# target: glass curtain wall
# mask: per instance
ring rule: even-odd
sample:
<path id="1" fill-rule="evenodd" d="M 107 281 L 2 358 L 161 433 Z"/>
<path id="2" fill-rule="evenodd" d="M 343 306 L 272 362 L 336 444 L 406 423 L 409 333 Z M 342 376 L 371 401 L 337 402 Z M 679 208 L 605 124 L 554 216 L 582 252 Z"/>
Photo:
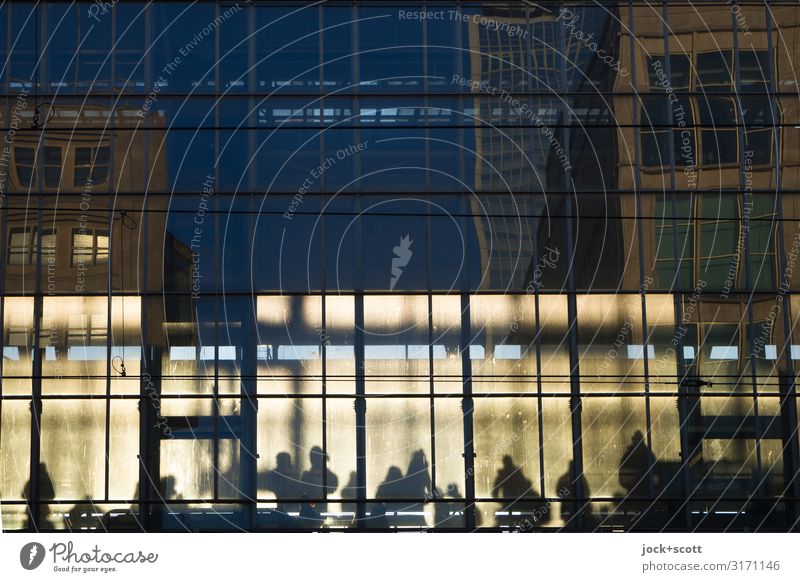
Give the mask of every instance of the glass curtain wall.
<path id="1" fill-rule="evenodd" d="M 0 322 L 0 506 L 3 530 L 170 531 L 371 529 L 641 531 L 792 530 L 800 517 L 796 384 L 800 233 L 798 96 L 793 65 L 800 57 L 800 9 L 794 2 L 724 3 L 564 2 L 230 2 L 13 2 L 0 5 Z"/>

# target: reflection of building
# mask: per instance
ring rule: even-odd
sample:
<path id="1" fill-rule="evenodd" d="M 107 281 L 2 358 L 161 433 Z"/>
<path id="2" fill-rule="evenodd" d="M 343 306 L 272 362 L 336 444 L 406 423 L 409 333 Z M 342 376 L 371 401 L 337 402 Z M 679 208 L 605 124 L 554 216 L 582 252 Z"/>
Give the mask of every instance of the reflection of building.
<path id="1" fill-rule="evenodd" d="M 616 188 L 615 136 L 608 104 L 596 98 L 593 93 L 608 90 L 613 77 L 603 62 L 576 39 L 556 12 L 538 7 L 510 9 L 486 6 L 481 15 L 503 25 L 525 29 L 525 35 L 509 35 L 503 26 L 487 27 L 474 20 L 469 25 L 470 59 L 470 79 L 487 89 L 474 91 L 473 110 L 479 113 L 474 129 L 476 190 L 501 194 L 497 196 L 474 196 L 471 201 L 481 261 L 482 288 L 497 289 L 506 281 L 510 290 L 525 290 L 533 283 L 537 260 L 533 248 L 555 244 L 550 217 L 574 212 L 557 193 L 574 190 L 599 190 Z M 603 282 L 613 279 L 619 267 L 596 253 L 596 237 L 604 235 L 611 245 L 617 246 L 617 233 L 599 229 L 597 221 L 586 220 L 581 235 L 574 240 L 578 247 L 573 256 L 577 273 L 589 271 L 598 261 L 604 263 L 602 283 L 595 277 L 596 287 L 609 287 Z M 592 36 L 607 55 L 617 54 L 617 22 L 612 11 L 605 9 L 585 9 L 577 12 L 584 34 Z M 616 201 L 586 198 L 577 212 L 590 216 L 599 214 L 614 219 L 619 215 Z M 547 278 L 552 284 L 562 274 L 562 269 Z M 573 97 L 563 95 L 575 91 Z"/>
<path id="2" fill-rule="evenodd" d="M 0 486 L 5 528 L 218 529 L 408 528 L 509 529 L 551 504 L 534 529 L 796 529 L 797 423 L 793 368 L 798 345 L 792 340 L 794 279 L 777 312 L 780 265 L 790 260 L 797 200 L 791 191 L 772 197 L 775 182 L 793 190 L 797 164 L 788 58 L 778 57 L 775 82 L 784 125 L 779 136 L 764 117 L 762 16 L 749 11 L 753 59 L 725 39 L 713 53 L 729 6 L 707 7 L 719 31 L 697 22 L 682 6 L 666 7 L 684 50 L 665 61 L 676 100 L 670 103 L 645 51 L 657 57 L 665 36 L 658 16 L 638 6 L 608 13 L 605 6 L 581 9 L 573 28 L 541 9 L 469 4 L 479 17 L 527 30 L 527 37 L 470 21 L 400 21 L 394 5 L 355 2 L 300 5 L 294 17 L 271 3 L 248 3 L 174 71 L 143 123 L 137 112 L 187 30 L 202 30 L 223 5 L 160 3 L 146 5 L 138 35 L 108 65 L 124 95 L 85 94 L 87 66 L 98 64 L 99 48 L 78 51 L 76 78 L 55 76 L 53 55 L 43 54 L 40 87 L 80 96 L 59 98 L 44 133 L 19 132 L 8 159 L 13 173 L 2 207 Z M 53 28 L 57 9 L 82 23 L 76 6 L 12 3 L 12 24 L 32 11 L 61 55 L 76 52 Z M 505 98 L 448 83 L 455 75 L 470 76 L 520 98 L 537 117 L 514 110 Z M 38 50 L 33 43 L 11 57 L 15 73 L 0 82 L 10 96 Z M 698 184 L 691 193 L 673 142 L 685 129 Z M 391 288 L 393 247 L 402 239 L 414 240 L 398 286 Z M 118 39 L 132 21 L 130 3 L 116 3 L 108 22 Z M 619 76 L 585 41 L 588 34 L 631 73 Z M 298 189 L 323 160 L 330 167 L 299 200 Z M 776 51 L 796 56 L 794 36 L 773 35 Z M 677 103 L 696 126 L 673 132 Z M 739 146 L 745 137 L 755 143 L 751 172 Z M 728 88 L 736 86 L 747 112 L 733 110 Z M 799 9 L 774 7 L 789 29 Z M 160 43 L 147 35 L 181 16 Z M 281 30 L 250 34 L 281 16 Z M 747 173 L 753 182 L 753 205 L 745 205 Z M 24 519 L 26 497 L 43 505 Z M 142 71 L 126 82 L 142 52 Z M 698 77 L 714 94 L 697 94 Z M 363 142 L 364 151 L 337 158 Z M 728 122 L 747 117 L 747 130 Z"/>
<path id="3" fill-rule="evenodd" d="M 774 47 L 775 33 L 792 35 L 800 24 L 797 7 L 775 7 L 772 26 L 767 24 L 762 6 L 736 7 L 749 26 L 733 25 L 730 6 L 706 7 L 701 27 L 692 7 L 670 6 L 668 26 L 647 7 L 633 7 L 635 42 L 624 31 L 620 43 L 625 61 L 632 60 L 639 71 L 636 88 L 640 98 L 614 97 L 619 126 L 620 190 L 641 190 L 641 194 L 622 198 L 622 215 L 644 217 L 638 234 L 633 224 L 622 230 L 626 247 L 635 248 L 632 260 L 643 263 L 642 280 L 637 270 L 626 270 L 623 286 L 632 290 L 642 283 L 653 293 L 679 289 L 683 292 L 664 296 L 663 305 L 647 304 L 648 333 L 654 346 L 649 374 L 661 376 L 665 368 L 671 371 L 653 387 L 668 381 L 679 394 L 683 459 L 689 459 L 685 477 L 699 495 L 716 495 L 723 487 L 730 507 L 742 507 L 737 497 L 751 495 L 756 480 L 757 494 L 777 495 L 797 467 L 796 415 L 791 373 L 796 347 L 788 348 L 784 323 L 789 321 L 790 305 L 780 290 L 781 274 L 795 237 L 796 198 L 779 192 L 797 188 L 797 134 L 782 124 L 796 113 L 796 96 L 771 95 L 786 88 L 784 79 L 793 78 L 797 47 Z M 619 78 L 615 90 L 626 91 L 630 79 Z M 799 286 L 790 276 L 785 291 Z M 678 372 L 664 365 L 663 354 Z M 775 504 L 766 503 L 767 510 L 778 511 Z"/>
<path id="4" fill-rule="evenodd" d="M 111 230 L 116 232 L 114 247 L 124 255 L 135 253 L 142 243 L 139 229 L 143 197 L 119 198 L 112 207 L 107 192 L 112 189 L 124 192 L 141 193 L 148 189 L 159 191 L 167 189 L 167 170 L 164 158 L 147 165 L 143 159 L 163 137 L 164 133 L 109 129 L 114 125 L 127 126 L 136 118 L 136 110 L 122 107 L 112 110 L 103 106 L 66 102 L 43 108 L 49 112 L 43 141 L 41 132 L 20 131 L 15 135 L 8 162 L 8 189 L 6 291 L 33 292 L 37 248 L 40 244 L 45 258 L 39 278 L 42 292 L 96 292 L 107 290 Z M 136 264 L 130 261 L 126 269 L 123 262 L 114 266 L 111 284 L 114 289 L 127 289 L 136 288 Z M 43 193 L 40 225 L 33 207 L 20 198 L 21 193 Z M 31 124 L 34 103 L 29 100 L 22 115 L 23 125 Z M 37 235 L 40 227 L 43 234 L 40 242 Z"/>
<path id="5" fill-rule="evenodd" d="M 484 7 L 481 14 L 505 25 L 519 27 L 526 31 L 526 35 L 511 35 L 500 26 L 494 30 L 474 20 L 469 23 L 470 66 L 469 77 L 473 82 L 486 83 L 486 91 L 476 91 L 473 104 L 477 119 L 464 121 L 474 125 L 475 183 L 478 189 L 499 192 L 502 196 L 474 197 L 470 203 L 475 219 L 484 288 L 496 288 L 500 281 L 514 280 L 518 287 L 525 288 L 524 278 L 535 236 L 526 222 L 518 217 L 536 213 L 537 206 L 524 197 L 514 200 L 506 194 L 527 192 L 538 187 L 545 178 L 542 174 L 548 155 L 547 146 L 534 138 L 529 128 L 521 126 L 510 104 L 511 96 L 529 91 L 532 84 L 536 84 L 527 66 L 530 50 L 529 32 L 525 7 L 514 9 Z M 534 77 L 549 71 L 535 68 Z M 506 92 L 507 98 L 491 96 L 501 91 Z"/>
<path id="6" fill-rule="evenodd" d="M 109 298 L 109 284 L 114 293 L 139 291 L 141 284 L 136 256 L 153 243 L 156 234 L 165 227 L 166 212 L 150 214 L 151 241 L 142 240 L 143 202 L 147 174 L 152 189 L 163 190 L 168 186 L 166 164 L 153 162 L 145 174 L 146 142 L 164 134 L 111 130 L 109 125 L 124 125 L 137 114 L 134 109 L 121 107 L 113 110 L 101 105 L 60 102 L 49 109 L 45 132 L 29 130 L 34 104 L 32 97 L 19 111 L 22 130 L 17 131 L 9 145 L 2 252 L 5 291 L 3 353 L 4 394 L 19 396 L 34 393 L 55 397 L 76 391 L 96 397 L 138 389 L 141 354 L 141 299 L 136 296 Z M 137 453 L 138 429 L 123 417 L 136 402 L 115 403 L 108 414 L 101 402 L 81 401 L 47 401 L 38 408 L 41 457 L 47 468 L 35 487 L 20 473 L 11 482 L 27 481 L 26 491 L 42 491 L 42 483 L 52 478 L 57 484 L 56 492 L 74 498 L 127 497 L 132 492 L 115 486 L 139 475 L 123 459 Z M 108 508 L 74 506 L 70 519 L 54 517 L 54 509 L 42 508 L 42 519 L 57 529 Z M 70 458 L 64 454 L 64 434 L 85 443 L 76 453 L 88 472 L 83 478 L 75 479 Z M 19 506 L 4 507 L 5 527 L 12 528 L 23 515 Z M 119 435 L 108 454 L 102 435 L 105 427 Z M 115 188 L 133 193 L 115 200 L 106 193 Z M 31 436 L 18 444 L 21 450 L 30 450 Z M 108 472 L 111 484 L 104 486 L 102 478 Z M 11 408 L 11 419 L 23 413 Z M 115 494 L 102 494 L 108 485 Z M 41 381 L 32 381 L 30 376 L 41 376 Z M 13 488 L 12 498 L 21 493 Z"/>

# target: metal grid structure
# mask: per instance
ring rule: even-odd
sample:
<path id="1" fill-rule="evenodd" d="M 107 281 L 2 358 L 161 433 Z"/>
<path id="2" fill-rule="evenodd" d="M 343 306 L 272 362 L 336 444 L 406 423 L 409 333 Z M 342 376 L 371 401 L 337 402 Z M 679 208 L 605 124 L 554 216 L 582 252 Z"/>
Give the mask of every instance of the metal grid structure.
<path id="1" fill-rule="evenodd" d="M 799 513 L 795 323 L 799 234 L 796 57 L 800 9 L 792 3 L 619 3 L 428 2 L 205 2 L 7 3 L 0 8 L 0 61 L 2 164 L 0 469 L 4 530 L 290 530 L 317 529 L 606 530 L 797 530 Z M 419 10 L 444 16 L 421 19 Z"/>

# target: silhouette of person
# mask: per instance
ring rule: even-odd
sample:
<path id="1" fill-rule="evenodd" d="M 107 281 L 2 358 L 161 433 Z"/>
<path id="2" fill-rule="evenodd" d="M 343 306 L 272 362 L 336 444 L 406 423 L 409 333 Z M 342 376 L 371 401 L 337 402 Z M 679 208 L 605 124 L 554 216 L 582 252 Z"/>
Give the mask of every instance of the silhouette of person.
<path id="1" fill-rule="evenodd" d="M 144 524 L 140 523 L 138 510 L 140 493 L 140 483 L 137 482 L 132 495 L 131 502 L 128 509 L 112 509 L 105 512 L 100 520 L 103 528 L 106 532 L 117 531 L 144 531 Z"/>
<path id="2" fill-rule="evenodd" d="M 159 484 L 159 493 L 162 497 L 163 502 L 171 499 L 174 500 L 178 500 L 182 499 L 182 495 L 177 492 L 177 482 L 175 476 L 167 475 L 162 477 Z"/>
<path id="3" fill-rule="evenodd" d="M 376 498 L 383 499 L 397 499 L 403 497 L 403 475 L 401 469 L 395 466 L 391 466 L 388 470 L 383 482 L 379 486 L 376 491 Z M 389 512 L 394 513 L 404 506 L 402 503 L 394 502 L 384 503 L 384 514 L 387 518 L 387 524 L 392 525 L 385 513 Z"/>
<path id="4" fill-rule="evenodd" d="M 55 496 L 54 485 L 45 462 L 39 464 L 38 479 L 39 499 L 30 499 L 30 480 L 24 485 L 23 492 L 23 498 L 30 503 L 27 504 L 27 518 L 26 529 L 35 529 L 33 521 L 33 511 L 38 518 L 38 530 L 42 530 L 55 529 L 55 525 L 49 518 L 49 508 L 46 502 L 54 500 Z M 43 503 L 34 503 L 38 501 Z"/>
<path id="5" fill-rule="evenodd" d="M 310 469 L 302 474 L 301 483 L 304 490 L 311 499 L 322 499 L 328 495 L 334 494 L 338 487 L 338 477 L 331 471 L 327 467 L 328 457 L 319 446 L 313 446 L 310 451 Z M 327 504 L 323 502 L 318 502 L 316 508 L 321 513 L 327 512 Z"/>
<path id="6" fill-rule="evenodd" d="M 354 471 L 350 473 L 348 483 L 342 488 L 341 493 L 342 499 L 354 500 L 357 499 L 357 473 Z M 342 503 L 342 513 L 352 513 L 355 521 L 356 503 L 352 502 L 348 502 L 346 503 Z"/>
<path id="7" fill-rule="evenodd" d="M 369 518 L 367 522 L 369 528 L 374 529 L 390 529 L 390 524 L 386 514 L 386 506 L 382 503 L 379 502 L 374 504 L 371 509 Z"/>
<path id="8" fill-rule="evenodd" d="M 84 529 L 93 529 L 102 524 L 93 516 L 96 510 L 95 504 L 90 503 L 77 503 L 67 511 L 64 516 L 65 528 L 69 531 L 80 531 Z M 90 497 L 85 491 L 76 498 L 81 499 L 87 499 Z"/>
<path id="9" fill-rule="evenodd" d="M 642 432 L 637 430 L 632 436 L 631 443 L 622 456 L 619 467 L 619 482 L 627 492 L 627 496 L 636 497 L 646 496 L 648 487 L 647 480 L 647 473 L 655 462 L 655 458 L 648 449 Z"/>
<path id="10" fill-rule="evenodd" d="M 500 502 L 504 512 L 508 512 L 507 522 L 518 521 L 530 517 L 535 505 L 531 501 L 525 502 L 520 499 L 525 498 L 538 497 L 538 493 L 534 490 L 532 482 L 524 475 L 522 468 L 515 465 L 510 455 L 505 455 L 502 460 L 503 464 L 502 468 L 498 470 L 492 490 L 492 496 L 508 498 L 512 500 Z M 512 515 L 517 511 L 521 515 Z"/>
<path id="11" fill-rule="evenodd" d="M 301 495 L 301 504 L 298 524 L 301 528 L 314 529 L 318 529 L 323 525 L 324 520 L 316 508 L 316 503 L 306 494 Z"/>
<path id="12" fill-rule="evenodd" d="M 170 501 L 183 500 L 182 494 L 178 491 L 176 478 L 171 475 L 165 475 L 159 480 L 158 491 L 159 500 L 154 503 L 153 510 L 154 517 L 162 522 L 162 527 L 172 527 L 176 523 L 181 523 L 182 517 L 185 512 L 186 505 L 182 504 L 169 503 Z"/>
<path id="13" fill-rule="evenodd" d="M 497 471 L 497 475 L 493 486 L 492 493 L 493 497 L 502 497 L 517 498 L 532 495 L 533 488 L 530 480 L 526 478 L 521 468 L 514 465 L 513 458 L 509 455 L 505 455 L 502 460 L 503 462 L 503 467 Z"/>
<path id="14" fill-rule="evenodd" d="M 449 483 L 445 492 L 437 488 L 433 495 L 433 499 L 436 500 L 434 511 L 435 527 L 440 527 L 453 528 L 464 527 L 466 523 L 464 515 L 465 511 L 465 504 L 462 502 L 442 501 L 448 497 L 455 498 L 461 498 L 462 496 L 456 483 Z M 482 516 L 480 511 L 475 508 L 475 526 L 478 527 L 482 524 Z"/>
<path id="15" fill-rule="evenodd" d="M 406 507 L 406 511 L 417 512 L 421 514 L 410 519 L 413 524 L 422 526 L 426 525 L 424 511 L 424 505 L 422 502 L 430 497 L 432 484 L 429 468 L 429 464 L 423 450 L 421 448 L 412 454 L 407 470 L 402 483 L 403 497 L 409 497 L 420 502 Z"/>
<path id="16" fill-rule="evenodd" d="M 578 525 L 574 518 L 579 511 L 582 516 L 584 529 L 592 529 L 593 523 L 589 503 L 582 501 L 568 501 L 577 497 L 577 486 L 578 480 L 575 476 L 575 459 L 569 461 L 566 473 L 561 476 L 557 483 L 557 495 L 561 501 L 560 506 L 561 519 L 564 521 L 564 527 L 574 527 Z M 582 497 L 587 499 L 591 496 L 588 482 L 582 473 L 579 477 L 581 488 L 581 493 Z"/>
<path id="17" fill-rule="evenodd" d="M 92 512 L 93 506 L 85 504 L 76 504 L 68 510 L 65 515 L 65 528 L 69 531 L 80 531 L 85 528 L 90 530 L 92 525 L 96 523 L 92 518 Z"/>
<path id="18" fill-rule="evenodd" d="M 383 482 L 379 486 L 376 493 L 376 497 L 381 498 L 395 498 L 402 497 L 402 485 L 403 475 L 401 470 L 395 466 L 391 466 L 388 470 Z"/>
<path id="19" fill-rule="evenodd" d="M 286 452 L 281 452 L 276 455 L 276 467 L 265 474 L 264 481 L 265 488 L 273 492 L 278 500 L 277 507 L 277 511 L 287 513 L 298 506 L 297 502 L 291 503 L 280 501 L 283 499 L 297 498 L 299 491 L 298 483 L 296 479 L 296 470 L 292 463 L 290 454 Z"/>
<path id="20" fill-rule="evenodd" d="M 419 449 L 413 454 L 409 463 L 403 482 L 403 486 L 406 496 L 415 498 L 424 499 L 429 494 L 431 487 L 431 480 L 428 461 L 423 450 Z"/>

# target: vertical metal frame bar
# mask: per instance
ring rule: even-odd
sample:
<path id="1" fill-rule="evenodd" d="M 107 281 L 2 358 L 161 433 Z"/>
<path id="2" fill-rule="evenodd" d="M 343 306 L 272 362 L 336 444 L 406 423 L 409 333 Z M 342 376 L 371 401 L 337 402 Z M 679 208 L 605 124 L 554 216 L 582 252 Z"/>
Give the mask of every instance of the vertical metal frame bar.
<path id="1" fill-rule="evenodd" d="M 678 342 L 677 358 L 677 385 L 682 457 L 681 472 L 684 486 L 685 498 L 681 506 L 683 521 L 682 528 L 687 529 L 691 527 L 691 503 L 689 471 L 689 463 L 694 452 L 689 450 L 689 440 L 688 436 L 690 415 L 694 412 L 696 405 L 691 410 L 687 410 L 688 391 L 686 383 L 687 378 L 684 357 L 684 337 L 680 334 L 676 334 Z M 674 299 L 675 325 L 680 325 L 683 319 L 681 270 L 682 256 L 678 242 L 676 176 L 675 148 L 673 127 L 674 123 L 672 107 L 666 106 L 669 129 L 668 136 L 669 176 L 672 213 L 674 276 L 672 290 Z M 669 0 L 662 0 L 662 18 L 664 65 L 665 74 L 671 83 L 671 62 L 669 15 Z M 691 209 L 689 220 L 694 222 L 694 213 Z M 691 191 L 690 195 L 693 206 L 695 193 Z M 693 235 L 697 232 L 694 224 L 692 230 Z M 692 280 L 694 279 L 694 263 L 693 265 Z M 668 101 L 665 96 L 664 101 L 668 106 Z"/>
<path id="2" fill-rule="evenodd" d="M 654 488 L 654 459 L 652 443 L 652 431 L 649 358 L 650 335 L 647 317 L 647 294 L 649 286 L 645 279 L 645 273 L 644 254 L 645 254 L 641 188 L 641 129 L 636 120 L 640 120 L 639 109 L 639 96 L 637 86 L 637 57 L 633 3 L 632 0 L 628 0 L 627 6 L 629 37 L 630 64 L 631 68 L 631 91 L 632 121 L 634 148 L 634 188 L 637 247 L 639 255 L 638 267 L 639 271 L 639 286 L 643 348 L 645 407 L 646 443 L 648 462 L 646 473 L 648 496 L 653 497 L 655 493 Z M 624 19 L 621 26 L 625 26 Z"/>
<path id="3" fill-rule="evenodd" d="M 749 244 L 750 234 L 748 208 L 744 162 L 746 133 L 741 98 L 741 78 L 740 55 L 738 32 L 735 12 L 731 9 L 731 20 L 733 68 L 735 95 L 734 101 L 736 113 L 738 144 L 739 185 L 741 190 L 739 201 L 741 205 L 742 213 L 739 218 L 738 233 L 744 228 L 744 253 L 745 289 L 748 294 L 747 308 L 747 350 L 750 367 L 750 379 L 753 398 L 753 416 L 755 439 L 756 470 L 761 474 L 762 463 L 761 445 L 762 435 L 759 417 L 757 367 L 757 360 L 754 348 L 755 343 L 754 320 L 752 301 L 757 296 L 750 266 L 750 248 Z M 759 483 L 754 491 L 750 491 L 750 497 L 763 495 L 763 485 Z M 745 512 L 748 501 L 744 501 L 740 511 Z M 731 6 L 737 6 L 735 0 Z"/>
<path id="4" fill-rule="evenodd" d="M 30 462 L 30 476 L 28 492 L 28 500 L 34 507 L 29 506 L 29 525 L 31 530 L 38 531 L 41 512 L 39 482 L 41 455 L 40 440 L 41 436 L 42 402 L 42 361 L 45 355 L 40 345 L 41 329 L 43 310 L 43 298 L 41 284 L 42 262 L 43 206 L 44 202 L 43 189 L 43 170 L 42 157 L 44 134 L 43 130 L 39 137 L 35 161 L 35 182 L 37 191 L 36 252 L 34 311 L 34 354 L 31 411 L 32 415 Z M 39 46 L 41 41 L 40 24 L 46 31 L 46 19 L 44 11 L 39 12 L 44 5 L 40 3 L 34 7 L 36 23 L 36 65 L 33 73 L 34 107 L 38 104 L 38 91 L 41 81 L 43 66 Z"/>
<path id="5" fill-rule="evenodd" d="M 791 355 L 792 329 L 790 310 L 797 309 L 792 300 L 796 295 L 791 293 L 789 309 L 783 308 L 784 340 L 784 361 L 786 368 L 786 375 L 780 378 L 780 406 L 783 429 L 782 439 L 783 445 L 782 451 L 784 460 L 784 496 L 790 498 L 786 503 L 786 531 L 798 531 L 800 524 L 800 457 L 798 442 L 798 420 L 796 378 L 793 360 Z M 771 118 L 773 125 L 773 137 L 772 146 L 775 163 L 775 201 L 778 218 L 777 230 L 779 265 L 779 273 L 782 281 L 787 269 L 787 261 L 784 216 L 782 202 L 781 130 L 778 119 L 781 109 L 778 99 L 778 76 L 776 68 L 776 53 L 773 37 L 774 20 L 771 4 L 768 0 L 765 3 L 765 16 L 768 52 L 769 79 L 771 96 L 770 101 Z"/>
<path id="6" fill-rule="evenodd" d="M 584 514 L 590 506 L 587 494 L 584 490 L 582 438 L 582 394 L 579 361 L 578 338 L 577 303 L 574 269 L 571 264 L 567 276 L 567 285 L 570 374 L 570 398 L 569 402 L 572 433 L 572 450 L 573 458 L 571 479 L 575 490 L 569 493 L 574 500 L 575 512 L 565 527 L 582 529 L 584 525 Z M 576 218 L 573 208 L 572 198 L 569 194 L 572 185 L 572 168 L 567 168 L 564 173 L 564 180 L 566 225 L 565 233 L 566 255 L 571 261 L 574 254 L 574 227 L 573 222 Z M 560 88 L 565 93 L 569 92 L 567 72 L 569 61 L 564 27 L 559 27 L 557 31 L 558 52 L 560 64 L 558 76 Z M 568 125 L 569 113 L 559 107 L 558 119 L 562 127 L 560 132 L 565 151 L 570 152 L 570 134 Z M 557 6 L 560 13 L 564 5 L 562 1 Z"/>

